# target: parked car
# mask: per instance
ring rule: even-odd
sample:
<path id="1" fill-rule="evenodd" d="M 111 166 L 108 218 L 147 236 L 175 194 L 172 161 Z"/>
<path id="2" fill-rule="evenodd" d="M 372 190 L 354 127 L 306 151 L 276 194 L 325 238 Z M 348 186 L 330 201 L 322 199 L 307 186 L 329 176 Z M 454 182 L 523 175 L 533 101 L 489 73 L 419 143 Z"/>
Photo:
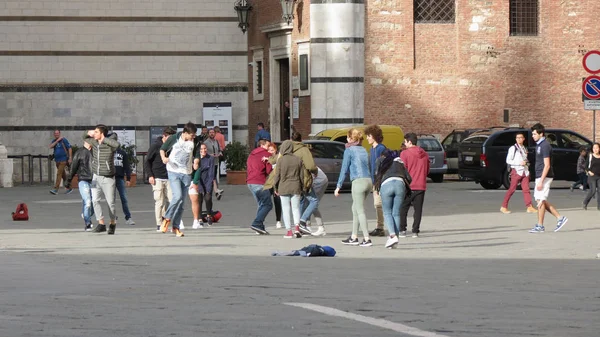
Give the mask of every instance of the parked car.
<path id="1" fill-rule="evenodd" d="M 383 140 L 382 144 L 386 146 L 387 148 L 395 150 L 400 150 L 404 141 L 404 134 L 401 127 L 392 125 L 379 125 L 383 133 Z M 347 141 L 347 132 L 352 128 L 356 128 L 364 131 L 365 125 L 356 125 L 351 127 L 327 129 L 320 132 L 315 135 L 310 137 L 310 139 L 321 140 L 328 140 L 346 143 Z M 371 147 L 365 137 L 361 145 L 370 153 Z"/>
<path id="2" fill-rule="evenodd" d="M 448 168 L 446 158 L 446 153 L 442 145 L 436 137 L 432 135 L 420 135 L 417 141 L 417 145 L 427 152 L 429 156 L 430 166 L 430 171 L 428 177 L 432 179 L 433 182 L 439 183 L 443 182 L 444 178 L 444 174 L 447 173 Z"/>
<path id="3" fill-rule="evenodd" d="M 443 139 L 442 144 L 446 152 L 447 164 L 448 168 L 447 173 L 454 174 L 458 173 L 458 152 L 459 146 L 462 141 L 473 133 L 479 131 L 486 130 L 482 128 L 472 128 L 470 129 L 455 129 Z"/>
<path id="4" fill-rule="evenodd" d="M 304 140 L 303 143 L 307 145 L 313 156 L 316 165 L 326 174 L 329 181 L 328 190 L 334 190 L 336 187 L 338 179 L 340 174 L 344 151 L 345 151 L 345 144 L 341 142 L 324 140 Z M 351 182 L 348 175 L 343 183 L 342 190 L 351 190 Z M 282 142 L 274 142 L 279 147 Z"/>
<path id="5" fill-rule="evenodd" d="M 492 129 L 473 133 L 460 144 L 458 153 L 459 169 L 459 174 L 467 179 L 474 180 L 486 189 L 497 189 L 502 185 L 508 189 L 510 185 L 510 171 L 506 163 L 506 158 L 509 148 L 515 144 L 516 134 L 520 132 L 526 135 L 525 145 L 528 149 L 528 159 L 530 163 L 530 173 L 535 177 L 535 143 L 532 138 L 530 129 L 518 128 L 506 128 L 502 129 Z M 552 146 L 553 150 L 552 160 L 555 180 L 573 181 L 577 180 L 576 168 L 579 155 L 579 147 L 584 146 L 591 148 L 592 142 L 585 137 L 573 131 L 564 129 L 546 129 L 546 137 Z"/>

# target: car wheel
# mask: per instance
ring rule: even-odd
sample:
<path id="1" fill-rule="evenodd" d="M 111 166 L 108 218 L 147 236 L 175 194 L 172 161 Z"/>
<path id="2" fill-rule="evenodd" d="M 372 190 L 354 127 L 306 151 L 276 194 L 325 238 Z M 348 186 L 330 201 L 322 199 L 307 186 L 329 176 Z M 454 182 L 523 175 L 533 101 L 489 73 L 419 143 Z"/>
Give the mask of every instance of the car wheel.
<path id="1" fill-rule="evenodd" d="M 434 174 L 429 177 L 431 178 L 433 182 L 438 183 L 442 183 L 444 179 L 444 175 L 442 174 Z"/>
<path id="2" fill-rule="evenodd" d="M 503 184 L 494 182 L 488 181 L 481 181 L 480 184 L 483 188 L 488 189 L 497 189 Z"/>

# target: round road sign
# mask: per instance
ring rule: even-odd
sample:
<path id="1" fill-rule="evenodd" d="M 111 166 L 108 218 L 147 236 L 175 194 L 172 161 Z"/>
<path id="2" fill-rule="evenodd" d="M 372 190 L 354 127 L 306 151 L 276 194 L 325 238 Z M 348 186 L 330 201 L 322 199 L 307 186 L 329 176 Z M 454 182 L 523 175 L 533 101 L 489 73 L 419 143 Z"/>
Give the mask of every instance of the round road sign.
<path id="1" fill-rule="evenodd" d="M 600 99 L 600 76 L 597 76 L 593 75 L 588 77 L 583 81 L 582 89 L 584 95 L 588 98 L 593 100 Z"/>
<path id="2" fill-rule="evenodd" d="M 593 74 L 597 74 L 600 73 L 600 51 L 594 50 L 592 50 L 585 54 L 583 58 L 583 66 L 585 70 L 589 73 Z"/>

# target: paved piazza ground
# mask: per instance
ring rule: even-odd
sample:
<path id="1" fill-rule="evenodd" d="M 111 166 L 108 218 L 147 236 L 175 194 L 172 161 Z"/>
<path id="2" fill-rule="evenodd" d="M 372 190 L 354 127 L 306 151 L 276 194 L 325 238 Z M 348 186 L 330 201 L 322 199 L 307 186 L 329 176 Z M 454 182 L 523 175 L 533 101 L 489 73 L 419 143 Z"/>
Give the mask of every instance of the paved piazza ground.
<path id="1" fill-rule="evenodd" d="M 420 239 L 403 238 L 397 250 L 383 249 L 385 238 L 374 238 L 375 247 L 345 247 L 339 242 L 350 233 L 350 194 L 325 196 L 321 206 L 327 225 L 327 237 L 283 240 L 283 230 L 274 230 L 274 212 L 269 215 L 267 224 L 272 236 L 257 236 L 248 229 L 256 207 L 246 186 L 225 186 L 225 197 L 214 206 L 225 214 L 220 223 L 208 229 L 191 230 L 191 212 L 187 201 L 185 214 L 186 238 L 178 239 L 172 235 L 156 233 L 153 218 L 153 203 L 149 184 L 128 189 L 129 201 L 137 226 L 118 225 L 116 235 L 84 233 L 80 212 L 81 204 L 77 191 L 70 195 L 50 195 L 46 186 L 0 189 L 0 336 L 372 336 L 488 337 L 503 336 L 598 336 L 600 311 L 599 264 L 600 212 L 594 207 L 581 211 L 582 191 L 570 192 L 567 183 L 556 183 L 550 198 L 570 220 L 559 233 L 530 234 L 526 231 L 536 223 L 535 215 L 527 214 L 519 191 L 510 202 L 514 214 L 504 215 L 498 211 L 505 190 L 487 191 L 471 182 L 448 181 L 442 184 L 429 184 Z M 298 249 L 311 243 L 333 246 L 339 254 L 332 258 L 270 257 L 271 251 Z M 28 203 L 31 219 L 27 222 L 12 222 L 10 216 L 19 201 Z M 369 197 L 367 207 L 371 229 L 374 225 L 374 211 Z M 555 220 L 549 216 L 545 227 L 553 229 Z"/>

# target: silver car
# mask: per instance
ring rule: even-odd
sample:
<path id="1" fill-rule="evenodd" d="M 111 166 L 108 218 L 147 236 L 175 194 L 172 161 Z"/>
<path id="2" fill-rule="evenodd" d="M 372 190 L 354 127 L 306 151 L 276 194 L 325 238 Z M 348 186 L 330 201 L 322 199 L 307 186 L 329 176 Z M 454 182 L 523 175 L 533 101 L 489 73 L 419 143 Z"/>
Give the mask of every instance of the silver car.
<path id="1" fill-rule="evenodd" d="M 345 144 L 341 142 L 324 140 L 306 140 L 302 142 L 306 144 L 313 156 L 315 163 L 326 175 L 328 179 L 328 190 L 334 190 L 336 187 L 338 179 L 340 174 L 344 151 L 345 151 Z M 348 175 L 342 186 L 341 190 L 351 190 L 351 182 Z M 282 142 L 275 142 L 279 148 Z"/>
<path id="2" fill-rule="evenodd" d="M 438 183 L 443 182 L 444 178 L 444 174 L 446 174 L 448 169 L 446 157 L 446 154 L 443 147 L 439 141 L 435 136 L 431 135 L 420 135 L 418 138 L 417 145 L 427 152 L 429 156 L 430 166 L 430 171 L 428 177 L 432 179 L 433 182 Z"/>

